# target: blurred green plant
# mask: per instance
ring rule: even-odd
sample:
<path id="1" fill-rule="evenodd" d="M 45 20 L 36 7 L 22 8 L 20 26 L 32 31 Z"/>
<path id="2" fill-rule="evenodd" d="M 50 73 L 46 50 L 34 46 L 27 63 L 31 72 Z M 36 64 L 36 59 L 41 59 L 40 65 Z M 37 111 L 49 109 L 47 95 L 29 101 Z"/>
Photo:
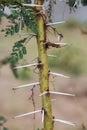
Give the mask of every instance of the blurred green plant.
<path id="1" fill-rule="evenodd" d="M 30 69 L 28 68 L 23 68 L 17 71 L 18 75 L 18 79 L 23 80 L 29 80 L 31 78 L 30 73 Z"/>
<path id="2" fill-rule="evenodd" d="M 87 0 L 82 0 L 83 5 L 86 6 L 87 6 Z"/>
<path id="3" fill-rule="evenodd" d="M 71 29 L 72 28 L 73 29 L 79 26 L 81 24 L 76 20 L 72 19 L 68 19 L 70 20 L 66 21 L 65 26 L 66 28 Z"/>
<path id="4" fill-rule="evenodd" d="M 25 38 L 16 42 L 15 43 L 13 47 L 12 52 L 8 60 L 10 61 L 8 62 L 15 62 L 15 63 L 19 61 L 21 59 L 22 59 L 25 54 L 27 54 L 27 52 L 26 48 L 24 44 L 27 38 Z"/>
<path id="5" fill-rule="evenodd" d="M 6 121 L 6 118 L 4 116 L 0 116 L 0 130 L 7 130 L 9 129 L 3 126 Z"/>
<path id="6" fill-rule="evenodd" d="M 40 130 L 38 127 L 37 130 Z"/>
<path id="7" fill-rule="evenodd" d="M 4 66 L 2 65 L 10 64 L 10 67 L 14 76 L 15 76 L 15 78 L 23 80 L 29 80 L 31 76 L 30 77 L 30 72 L 29 68 L 23 68 L 19 70 L 18 69 L 14 69 L 15 66 L 16 68 L 16 62 L 11 61 L 13 62 L 9 62 L 9 56 L 1 60 L 0 61 L 0 67 Z M 0 118 L 1 118 L 1 117 L 0 116 Z"/>
<path id="8" fill-rule="evenodd" d="M 80 55 L 80 50 L 73 46 L 69 46 L 60 50 L 54 51 L 53 50 L 53 54 L 57 56 L 58 58 L 54 60 L 55 59 L 50 58 L 49 61 L 49 63 L 50 67 L 55 68 L 57 68 L 65 71 L 70 73 L 71 74 L 75 76 L 76 74 L 76 76 L 82 73 L 82 65 L 81 67 L 82 62 L 79 56 L 77 55 Z"/>

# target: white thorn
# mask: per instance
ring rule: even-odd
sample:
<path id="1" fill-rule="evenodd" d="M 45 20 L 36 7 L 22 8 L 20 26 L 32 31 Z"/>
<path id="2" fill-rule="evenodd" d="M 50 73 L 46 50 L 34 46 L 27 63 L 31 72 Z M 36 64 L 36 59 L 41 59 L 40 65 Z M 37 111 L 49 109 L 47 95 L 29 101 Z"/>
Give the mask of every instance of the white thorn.
<path id="1" fill-rule="evenodd" d="M 42 110 L 42 124 L 44 121 L 44 110 Z"/>
<path id="2" fill-rule="evenodd" d="M 46 56 L 56 58 L 58 57 L 55 55 L 50 55 L 50 54 Z"/>
<path id="3" fill-rule="evenodd" d="M 30 87 L 35 85 L 39 85 L 41 83 L 37 82 L 35 83 L 34 83 L 23 85 L 16 87 L 13 88 L 13 90 L 20 89 L 21 88 Z"/>
<path id="4" fill-rule="evenodd" d="M 42 63 L 35 63 L 27 65 L 26 65 L 14 67 L 14 69 L 18 69 L 26 67 L 30 67 L 40 65 L 44 64 Z"/>
<path id="5" fill-rule="evenodd" d="M 30 7 L 42 7 L 42 5 L 32 4 L 22 4 L 23 6 Z"/>
<path id="6" fill-rule="evenodd" d="M 62 77 L 65 78 L 71 78 L 62 74 L 53 72 L 49 72 L 49 74 L 56 76 Z"/>
<path id="7" fill-rule="evenodd" d="M 36 111 L 35 111 L 23 114 L 19 115 L 14 117 L 14 119 L 23 117 L 33 114 L 37 113 L 42 111 L 43 110 L 38 110 Z"/>
<path id="8" fill-rule="evenodd" d="M 55 94 L 67 96 L 76 96 L 73 94 L 65 93 L 59 92 L 49 91 L 50 94 Z"/>
<path id="9" fill-rule="evenodd" d="M 63 47 L 69 45 L 68 43 L 53 43 L 56 45 L 60 45 L 58 46 Z"/>
<path id="10" fill-rule="evenodd" d="M 57 119 L 53 119 L 53 121 L 63 123 L 69 125 L 75 126 L 75 124 L 69 121 Z"/>
<path id="11" fill-rule="evenodd" d="M 65 21 L 62 21 L 60 22 L 48 23 L 45 25 L 55 25 L 65 23 Z"/>
<path id="12" fill-rule="evenodd" d="M 42 96 L 48 93 L 48 91 L 46 91 L 42 93 L 38 96 Z"/>
<path id="13" fill-rule="evenodd" d="M 66 93 L 58 92 L 50 91 L 46 91 L 44 92 L 38 96 L 42 96 L 49 93 L 50 94 L 55 94 L 67 96 L 76 96 L 73 94 Z"/>

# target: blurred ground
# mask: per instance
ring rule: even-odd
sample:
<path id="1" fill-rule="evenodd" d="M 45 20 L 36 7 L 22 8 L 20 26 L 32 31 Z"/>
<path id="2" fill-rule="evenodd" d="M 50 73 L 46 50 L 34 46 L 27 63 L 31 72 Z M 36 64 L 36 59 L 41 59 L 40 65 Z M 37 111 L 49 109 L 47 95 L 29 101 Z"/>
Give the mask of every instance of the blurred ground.
<path id="1" fill-rule="evenodd" d="M 16 80 L 13 75 L 9 65 L 6 65 L 0 68 L 0 115 L 4 115 L 8 120 L 6 124 L 5 124 L 9 129 L 10 130 L 23 130 L 27 129 L 34 130 L 39 127 L 40 128 L 42 127 L 41 118 L 41 114 L 36 114 L 36 119 L 34 120 L 32 116 L 24 117 L 26 118 L 17 119 L 13 119 L 14 116 L 32 111 L 33 111 L 33 107 L 32 102 L 29 98 L 31 94 L 31 92 L 30 88 L 23 89 L 15 91 L 12 91 L 12 88 L 22 84 L 25 84 L 33 82 L 38 81 L 38 75 L 31 72 L 30 75 L 34 74 L 32 75 L 30 79 L 26 81 Z M 55 127 L 54 130 L 60 129 L 61 130 L 73 130 L 82 129 L 82 125 L 84 125 L 87 129 L 87 74 L 87 70 L 85 69 L 86 70 L 83 74 L 78 76 L 79 77 L 73 77 L 70 79 L 65 79 L 57 77 L 55 79 L 51 77 L 50 78 L 51 83 L 50 84 L 50 89 L 52 90 L 64 92 L 74 93 L 77 97 L 69 97 L 61 96 L 57 95 L 57 96 L 52 95 L 52 99 L 56 99 L 56 101 L 52 102 L 53 114 L 55 117 L 60 119 L 72 121 L 78 125 L 75 127 L 70 126 L 61 124 L 59 123 L 55 123 Z M 64 34 L 64 40 L 74 44 L 74 46 L 80 48 L 82 57 L 81 58 L 86 60 L 87 53 L 86 49 L 87 45 L 87 35 L 82 35 L 79 29 L 75 28 L 73 30 L 65 28 L 65 31 L 64 29 L 59 27 L 59 31 Z M 5 57 L 10 54 L 12 48 L 13 42 L 20 38 L 16 34 L 16 36 L 4 38 L 3 34 L 0 33 L 0 59 L 4 58 Z M 33 57 L 37 55 L 36 46 L 34 42 L 36 40 L 32 40 L 29 44 L 29 55 L 24 58 L 28 58 L 28 60 L 32 59 Z M 35 86 L 34 94 L 36 109 L 41 109 L 41 100 L 39 96 L 39 86 L 37 86 L 36 88 Z M 61 72 L 62 70 L 56 67 L 57 68 L 51 68 L 56 72 Z M 4 25 L 7 23 L 5 19 L 2 24 Z M 87 61 L 82 63 L 87 64 Z M 66 72 L 63 71 L 63 74 L 64 73 L 68 73 Z M 73 42 L 77 41 L 76 42 L 76 43 Z M 86 65 L 85 64 L 85 66 L 86 69 Z"/>

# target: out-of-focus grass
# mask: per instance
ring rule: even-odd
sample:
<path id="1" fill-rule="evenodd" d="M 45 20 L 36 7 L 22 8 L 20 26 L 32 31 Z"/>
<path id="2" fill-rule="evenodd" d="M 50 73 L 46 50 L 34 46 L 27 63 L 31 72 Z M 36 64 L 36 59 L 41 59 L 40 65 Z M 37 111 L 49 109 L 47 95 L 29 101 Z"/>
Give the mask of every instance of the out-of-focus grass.
<path id="1" fill-rule="evenodd" d="M 76 76 L 79 75 L 83 74 L 87 74 L 87 58 L 86 60 L 87 54 L 87 35 L 82 34 L 80 28 L 81 27 L 83 28 L 87 26 L 85 25 L 81 24 L 76 21 L 72 20 L 67 22 L 63 25 L 57 27 L 59 32 L 61 32 L 63 34 L 64 38 L 62 41 L 63 42 L 69 43 L 70 45 L 66 47 L 59 49 L 61 48 L 57 49 L 53 49 L 53 51 L 49 53 L 57 55 L 57 58 L 56 59 L 50 58 L 49 61 L 50 67 L 54 67 L 69 73 Z"/>
<path id="2" fill-rule="evenodd" d="M 79 56 L 80 54 L 80 53 L 79 49 L 76 48 L 72 46 L 68 46 L 70 47 L 63 48 L 62 50 L 54 51 L 53 54 L 57 56 L 57 59 L 52 59 L 51 57 L 49 61 L 50 67 L 58 67 L 58 68 L 63 70 L 72 74 L 78 75 L 82 73 L 82 61 Z"/>

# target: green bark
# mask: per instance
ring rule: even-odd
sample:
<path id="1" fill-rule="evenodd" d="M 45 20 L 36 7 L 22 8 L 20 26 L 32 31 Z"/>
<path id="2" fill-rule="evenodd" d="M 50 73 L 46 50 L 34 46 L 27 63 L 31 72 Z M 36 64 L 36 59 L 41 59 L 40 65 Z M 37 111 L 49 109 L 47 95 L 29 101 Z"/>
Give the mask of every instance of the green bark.
<path id="1" fill-rule="evenodd" d="M 40 89 L 41 93 L 46 92 L 44 91 L 49 91 L 49 72 L 48 63 L 47 54 L 47 50 L 44 46 L 44 42 L 46 41 L 46 33 L 45 26 L 45 22 L 43 18 L 42 14 L 38 14 L 40 15 L 37 15 L 36 20 L 37 18 L 38 33 L 37 39 L 38 51 L 38 58 L 39 62 L 43 63 L 43 65 L 39 68 L 40 76 L 40 80 L 39 78 L 40 82 Z M 44 122 L 44 130 L 53 130 L 53 119 L 52 115 L 51 102 L 50 94 L 45 94 L 47 95 L 43 95 L 42 98 L 42 108 L 43 108 L 45 113 Z M 36 1 L 37 4 L 42 4 L 41 0 L 38 0 L 38 2 Z"/>

